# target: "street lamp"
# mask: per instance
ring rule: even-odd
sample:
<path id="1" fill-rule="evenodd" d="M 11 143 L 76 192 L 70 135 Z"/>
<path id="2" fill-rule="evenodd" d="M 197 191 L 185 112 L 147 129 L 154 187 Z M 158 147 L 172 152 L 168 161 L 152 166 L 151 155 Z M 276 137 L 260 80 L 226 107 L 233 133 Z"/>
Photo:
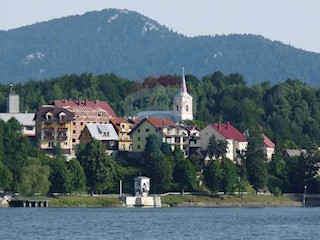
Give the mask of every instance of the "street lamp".
<path id="1" fill-rule="evenodd" d="M 304 188 L 303 201 L 303 206 L 307 205 L 306 204 L 306 195 L 307 187 L 305 184 Z"/>

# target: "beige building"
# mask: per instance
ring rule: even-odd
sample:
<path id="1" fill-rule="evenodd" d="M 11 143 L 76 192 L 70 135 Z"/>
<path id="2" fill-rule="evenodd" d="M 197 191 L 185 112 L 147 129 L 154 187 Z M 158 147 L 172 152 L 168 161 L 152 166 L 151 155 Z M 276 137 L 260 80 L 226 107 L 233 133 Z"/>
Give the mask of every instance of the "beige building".
<path id="1" fill-rule="evenodd" d="M 118 150 L 121 151 L 132 151 L 132 140 L 130 134 L 131 131 L 136 125 L 140 120 L 136 119 L 128 118 L 121 118 L 115 117 L 110 120 L 110 122 L 114 127 L 118 135 L 119 139 L 118 146 Z"/>
<path id="2" fill-rule="evenodd" d="M 105 124 L 109 123 L 109 122 L 112 117 L 116 117 L 116 115 L 108 103 L 106 102 L 95 100 L 97 101 L 79 100 L 54 100 L 53 105 L 59 108 L 64 108 L 73 113 L 74 113 L 74 119 L 72 122 L 72 132 L 70 138 L 72 142 L 73 147 L 74 151 L 79 143 L 79 138 L 83 130 L 88 123 L 94 123 Z"/>
<path id="3" fill-rule="evenodd" d="M 72 133 L 72 122 L 74 119 L 74 114 L 66 109 L 52 106 L 44 106 L 37 109 L 34 119 L 36 122 L 35 126 L 36 128 L 35 132 L 38 146 L 42 151 L 48 154 L 52 154 L 52 150 L 54 146 L 59 146 L 64 154 L 71 154 L 72 150 L 72 142 L 70 137 Z"/>

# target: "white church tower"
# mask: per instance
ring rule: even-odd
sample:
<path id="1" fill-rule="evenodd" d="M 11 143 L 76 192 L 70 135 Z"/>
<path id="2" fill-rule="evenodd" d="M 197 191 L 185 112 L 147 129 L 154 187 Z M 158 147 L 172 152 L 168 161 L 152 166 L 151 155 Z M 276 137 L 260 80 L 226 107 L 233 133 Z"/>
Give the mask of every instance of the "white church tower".
<path id="1" fill-rule="evenodd" d="M 182 68 L 182 78 L 179 92 L 174 96 L 173 101 L 173 115 L 176 121 L 193 120 L 193 104 L 192 106 L 193 101 L 193 97 L 189 94 L 188 95 L 186 84 L 184 72 L 184 68 Z"/>

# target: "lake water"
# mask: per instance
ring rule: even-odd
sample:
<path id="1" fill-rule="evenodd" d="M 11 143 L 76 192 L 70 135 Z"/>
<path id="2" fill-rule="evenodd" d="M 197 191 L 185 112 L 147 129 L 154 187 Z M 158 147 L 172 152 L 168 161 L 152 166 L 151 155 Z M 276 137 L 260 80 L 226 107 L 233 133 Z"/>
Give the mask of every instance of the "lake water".
<path id="1" fill-rule="evenodd" d="M 44 239 L 59 239 L 63 240 L 84 239 L 195 239 L 297 239 L 320 239 L 320 208 L 304 208 L 299 208 L 0 208 L 0 239 L 27 240 Z"/>

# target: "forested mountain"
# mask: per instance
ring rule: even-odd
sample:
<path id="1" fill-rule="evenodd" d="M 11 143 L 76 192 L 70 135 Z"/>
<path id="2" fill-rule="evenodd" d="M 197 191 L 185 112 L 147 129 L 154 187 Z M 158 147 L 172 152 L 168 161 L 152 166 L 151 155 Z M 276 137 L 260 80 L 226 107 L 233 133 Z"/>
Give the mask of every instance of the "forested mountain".
<path id="1" fill-rule="evenodd" d="M 80 16 L 72 16 L 40 23 L 7 31 L 0 31 L 0 79 L 1 83 L 18 82 L 25 82 L 31 79 L 42 79 L 56 77 L 66 74 L 80 74 L 88 71 L 95 74 L 112 73 L 133 80 L 141 80 L 148 76 L 179 73 L 183 65 L 188 72 L 193 74 L 199 78 L 216 71 L 220 71 L 226 74 L 233 73 L 241 73 L 250 85 L 266 81 L 273 83 L 282 82 L 289 78 L 298 79 L 311 85 L 319 85 L 320 67 L 320 54 L 303 51 L 284 44 L 280 42 L 274 42 L 260 36 L 252 35 L 204 36 L 190 38 L 177 33 L 138 13 L 125 10 L 108 9 L 98 12 L 90 12 Z"/>

